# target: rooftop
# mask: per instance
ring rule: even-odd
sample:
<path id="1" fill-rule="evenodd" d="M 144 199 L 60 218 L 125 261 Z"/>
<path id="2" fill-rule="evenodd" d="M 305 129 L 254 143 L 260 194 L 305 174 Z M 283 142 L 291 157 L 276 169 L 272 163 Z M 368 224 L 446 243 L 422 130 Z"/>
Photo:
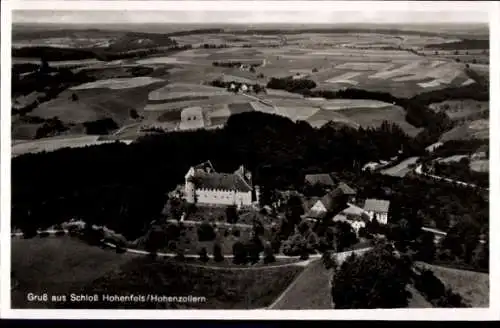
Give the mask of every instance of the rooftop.
<path id="1" fill-rule="evenodd" d="M 305 179 L 306 183 L 308 183 L 312 185 L 319 184 L 330 186 L 334 186 L 334 182 L 330 175 L 325 173 L 320 173 L 322 174 L 306 174 Z"/>
<path id="2" fill-rule="evenodd" d="M 344 182 L 340 182 L 337 187 L 344 195 L 356 195 L 356 191 L 345 183 Z"/>
<path id="3" fill-rule="evenodd" d="M 364 210 L 367 211 L 380 212 L 384 213 L 388 213 L 390 204 L 390 201 L 385 200 L 373 199 L 366 199 L 364 206 Z"/>
<path id="4" fill-rule="evenodd" d="M 233 173 L 217 173 L 210 161 L 207 161 L 194 166 L 193 165 L 194 173 L 192 177 L 197 188 L 204 189 L 233 190 L 244 192 L 248 192 L 252 190 L 251 183 L 245 180 L 245 175 L 247 172 L 243 166 L 239 166 L 241 167 Z"/>
<path id="5" fill-rule="evenodd" d="M 202 189 L 234 190 L 244 192 L 248 192 L 252 190 L 252 189 L 248 183 L 244 181 L 243 177 L 238 174 L 230 173 L 210 173 L 199 171 L 194 174 L 194 176 L 196 187 Z"/>

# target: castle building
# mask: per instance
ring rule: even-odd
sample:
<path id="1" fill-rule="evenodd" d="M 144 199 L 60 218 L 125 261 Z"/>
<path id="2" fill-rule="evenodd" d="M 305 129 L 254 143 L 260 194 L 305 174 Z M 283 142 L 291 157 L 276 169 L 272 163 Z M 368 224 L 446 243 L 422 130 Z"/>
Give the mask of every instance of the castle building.
<path id="1" fill-rule="evenodd" d="M 185 198 L 188 203 L 208 205 L 225 205 L 223 206 L 235 205 L 239 208 L 243 206 L 251 206 L 253 201 L 258 201 L 259 194 L 257 185 L 254 189 L 252 182 L 252 174 L 242 166 L 233 173 L 217 173 L 209 160 L 198 165 L 191 167 L 185 175 Z"/>

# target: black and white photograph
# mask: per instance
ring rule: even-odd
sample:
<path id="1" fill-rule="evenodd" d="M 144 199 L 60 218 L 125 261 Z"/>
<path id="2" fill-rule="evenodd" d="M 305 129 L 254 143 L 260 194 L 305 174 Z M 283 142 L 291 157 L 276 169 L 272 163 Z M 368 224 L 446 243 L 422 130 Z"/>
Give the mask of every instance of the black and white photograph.
<path id="1" fill-rule="evenodd" d="M 2 265 L 3 296 L 1 301 L 11 309 L 50 310 L 318 310 L 435 309 L 490 309 L 493 305 L 490 277 L 490 197 L 490 154 L 490 61 L 490 18 L 495 2 L 346 2 L 342 5 L 328 1 L 266 9 L 265 0 L 227 7 L 206 5 L 174 6 L 118 1 L 69 5 L 15 5 L 11 0 L 7 13 L 10 51 L 2 46 L 3 75 L 8 73 L 10 99 L 2 99 L 2 139 L 7 135 L 9 153 L 2 152 L 2 172 L 8 163 L 9 181 L 2 180 L 2 199 L 8 193 L 7 208 L 2 208 Z"/>

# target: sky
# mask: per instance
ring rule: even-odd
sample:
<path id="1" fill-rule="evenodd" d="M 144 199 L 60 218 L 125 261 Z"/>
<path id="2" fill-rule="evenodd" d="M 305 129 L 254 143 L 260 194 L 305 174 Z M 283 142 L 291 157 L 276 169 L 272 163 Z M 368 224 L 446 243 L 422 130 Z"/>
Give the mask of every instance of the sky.
<path id="1" fill-rule="evenodd" d="M 127 1 L 120 2 L 120 6 L 116 6 L 117 1 L 109 2 L 99 10 L 86 10 L 81 1 L 69 1 L 64 1 L 67 5 L 56 7 L 64 10 L 53 10 L 54 5 L 46 7 L 38 6 L 46 10 L 14 10 L 12 16 L 14 23 L 97 24 L 166 23 L 243 23 L 247 24 L 270 23 L 314 23 L 329 24 L 338 23 L 342 24 L 355 23 L 406 23 L 410 24 L 423 23 L 429 24 L 436 23 L 487 23 L 490 5 L 485 2 L 409 2 L 359 2 L 355 1 L 322 5 L 320 4 L 295 7 L 291 5 L 285 10 L 264 4 L 248 6 L 242 10 L 233 5 L 219 5 L 203 6 L 204 1 L 198 5 L 182 7 L 167 7 L 161 4 L 153 11 L 144 6 L 145 2 L 139 7 L 135 6 L 135 1 L 130 2 L 130 8 Z M 97 9 L 94 2 L 93 7 Z"/>

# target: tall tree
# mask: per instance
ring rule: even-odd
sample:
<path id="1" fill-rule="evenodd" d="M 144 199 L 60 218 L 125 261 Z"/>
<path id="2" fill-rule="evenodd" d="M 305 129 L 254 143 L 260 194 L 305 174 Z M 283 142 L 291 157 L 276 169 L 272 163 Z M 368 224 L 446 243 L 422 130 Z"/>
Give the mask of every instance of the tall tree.
<path id="1" fill-rule="evenodd" d="M 411 270 L 411 264 L 408 260 L 401 258 L 395 256 L 391 247 L 385 246 L 379 246 L 361 256 L 352 256 L 346 259 L 334 276 L 332 283 L 332 295 L 335 308 L 342 309 L 363 309 L 386 308 L 401 308 L 407 306 L 409 294 L 406 290 L 406 285 L 410 282 Z"/>

